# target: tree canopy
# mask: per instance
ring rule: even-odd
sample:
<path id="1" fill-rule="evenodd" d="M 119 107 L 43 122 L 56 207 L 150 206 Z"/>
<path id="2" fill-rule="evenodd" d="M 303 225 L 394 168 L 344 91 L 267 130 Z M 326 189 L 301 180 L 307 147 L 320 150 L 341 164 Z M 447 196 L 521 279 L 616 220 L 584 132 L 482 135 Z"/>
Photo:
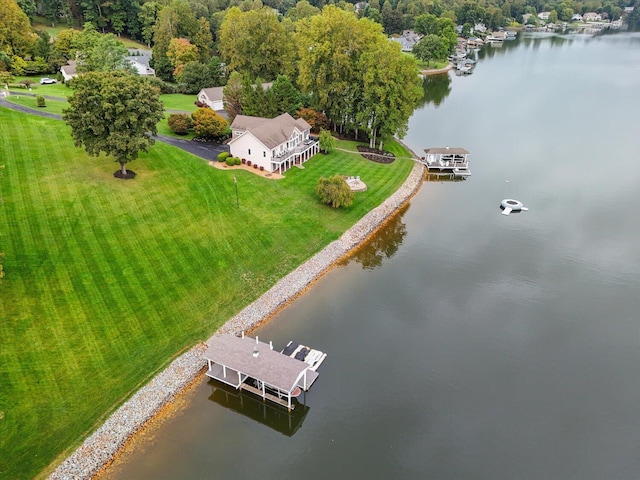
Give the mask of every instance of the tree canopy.
<path id="1" fill-rule="evenodd" d="M 69 99 L 69 107 L 63 111 L 63 118 L 70 126 L 73 139 L 77 147 L 84 147 L 88 154 L 96 157 L 103 153 L 113 157 L 121 166 L 121 174 L 127 176 L 126 164 L 137 158 L 140 151 L 147 152 L 155 140 L 151 137 L 157 133 L 156 125 L 163 117 L 164 108 L 159 99 L 160 90 L 144 78 L 121 71 L 113 72 L 92 72 L 81 75 L 75 81 L 73 94 Z"/>

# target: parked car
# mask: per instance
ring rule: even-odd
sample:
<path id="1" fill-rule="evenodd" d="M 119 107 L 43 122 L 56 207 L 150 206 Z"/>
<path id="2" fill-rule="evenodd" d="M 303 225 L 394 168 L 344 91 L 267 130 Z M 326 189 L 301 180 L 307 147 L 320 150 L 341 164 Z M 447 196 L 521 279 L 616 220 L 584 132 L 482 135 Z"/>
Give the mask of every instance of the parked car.
<path id="1" fill-rule="evenodd" d="M 40 79 L 40 84 L 53 84 L 57 83 L 57 80 L 52 78 L 45 77 Z"/>

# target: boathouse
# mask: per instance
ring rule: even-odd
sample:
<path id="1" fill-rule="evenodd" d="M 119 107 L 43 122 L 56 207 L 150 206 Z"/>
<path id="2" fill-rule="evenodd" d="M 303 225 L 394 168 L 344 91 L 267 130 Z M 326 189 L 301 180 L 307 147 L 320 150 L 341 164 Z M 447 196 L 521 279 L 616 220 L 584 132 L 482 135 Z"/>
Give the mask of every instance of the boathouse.
<path id="1" fill-rule="evenodd" d="M 309 389 L 318 377 L 316 370 L 327 354 L 296 344 L 295 350 L 290 348 L 291 344 L 282 352 L 274 351 L 272 343 L 267 344 L 256 338 L 242 337 L 226 334 L 212 337 L 207 342 L 208 348 L 204 355 L 208 363 L 206 375 L 235 388 L 245 390 L 292 410 L 292 398 Z"/>
<path id="2" fill-rule="evenodd" d="M 446 147 L 444 148 L 429 148 L 424 150 L 426 155 L 423 159 L 422 163 L 426 165 L 430 173 L 444 173 L 456 176 L 467 176 L 471 174 L 469 167 L 470 153 L 466 150 L 462 148 L 456 148 Z"/>

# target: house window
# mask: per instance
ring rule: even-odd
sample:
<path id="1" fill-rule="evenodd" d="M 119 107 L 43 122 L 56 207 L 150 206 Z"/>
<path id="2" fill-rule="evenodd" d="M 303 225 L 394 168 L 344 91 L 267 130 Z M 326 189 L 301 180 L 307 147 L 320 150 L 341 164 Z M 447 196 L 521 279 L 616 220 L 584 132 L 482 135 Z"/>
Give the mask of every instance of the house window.
<path id="1" fill-rule="evenodd" d="M 248 149 L 248 155 L 251 155 L 251 149 Z"/>
<path id="2" fill-rule="evenodd" d="M 263 151 L 263 157 L 267 158 L 266 157 L 266 151 Z"/>

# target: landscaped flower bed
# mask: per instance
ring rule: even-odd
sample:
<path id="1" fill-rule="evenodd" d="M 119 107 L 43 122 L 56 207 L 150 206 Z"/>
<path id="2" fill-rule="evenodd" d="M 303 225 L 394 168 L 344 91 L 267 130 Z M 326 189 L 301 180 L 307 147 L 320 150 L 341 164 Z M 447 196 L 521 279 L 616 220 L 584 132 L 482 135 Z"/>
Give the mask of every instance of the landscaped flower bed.
<path id="1" fill-rule="evenodd" d="M 365 158 L 372 161 L 379 163 L 388 164 L 392 163 L 395 159 L 395 155 L 393 153 L 382 150 L 371 148 L 366 146 L 358 145 L 357 148 L 359 153 Z"/>

